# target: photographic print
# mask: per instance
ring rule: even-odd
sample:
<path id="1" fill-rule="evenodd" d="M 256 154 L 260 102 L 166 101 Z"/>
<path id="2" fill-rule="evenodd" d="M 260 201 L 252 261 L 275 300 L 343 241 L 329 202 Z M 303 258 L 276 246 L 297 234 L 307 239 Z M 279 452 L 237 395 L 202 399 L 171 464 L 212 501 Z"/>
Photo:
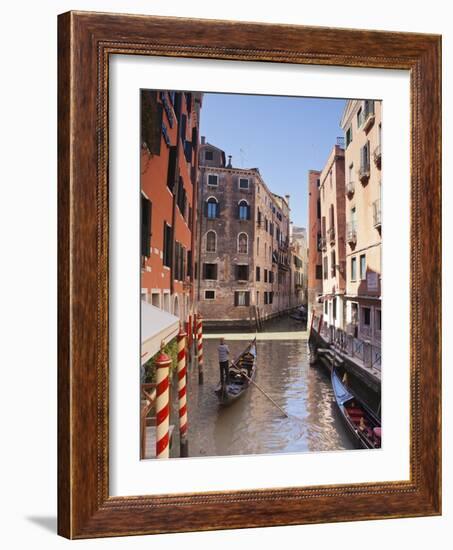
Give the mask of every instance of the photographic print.
<path id="1" fill-rule="evenodd" d="M 383 438 L 381 423 L 381 169 L 381 101 L 370 99 L 336 99 L 212 93 L 141 89 L 140 184 L 141 226 L 140 258 L 141 276 L 140 455 L 142 459 L 379 449 Z"/>

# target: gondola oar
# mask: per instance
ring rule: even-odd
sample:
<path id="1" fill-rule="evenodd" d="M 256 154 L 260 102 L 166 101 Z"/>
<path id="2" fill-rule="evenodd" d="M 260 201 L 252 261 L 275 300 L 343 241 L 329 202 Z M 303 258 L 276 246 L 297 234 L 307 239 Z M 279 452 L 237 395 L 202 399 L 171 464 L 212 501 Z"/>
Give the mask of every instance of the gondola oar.
<path id="1" fill-rule="evenodd" d="M 279 410 L 283 413 L 285 417 L 289 418 L 289 417 L 288 413 L 273 400 L 259 385 L 246 374 L 244 369 L 239 369 L 232 364 L 232 370 L 236 370 L 238 372 L 257 387 Z"/>

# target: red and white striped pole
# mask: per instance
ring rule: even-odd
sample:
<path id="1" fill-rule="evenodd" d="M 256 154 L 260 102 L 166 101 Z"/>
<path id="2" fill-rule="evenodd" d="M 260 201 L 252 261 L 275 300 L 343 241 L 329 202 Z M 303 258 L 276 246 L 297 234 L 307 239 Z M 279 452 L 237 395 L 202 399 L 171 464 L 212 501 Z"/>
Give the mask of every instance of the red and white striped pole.
<path id="1" fill-rule="evenodd" d="M 161 352 L 156 361 L 156 380 L 157 384 L 156 391 L 156 458 L 169 458 L 170 441 L 169 440 L 169 416 L 170 412 L 169 403 L 169 371 L 171 362 L 171 358 L 163 352 L 163 344 L 162 342 Z"/>
<path id="2" fill-rule="evenodd" d="M 191 367 L 192 361 L 192 347 L 191 349 L 192 341 L 192 314 L 189 314 L 187 324 L 187 344 L 188 356 L 187 365 Z"/>
<path id="3" fill-rule="evenodd" d="M 186 334 L 181 326 L 177 339 L 178 351 L 177 362 L 178 387 L 179 409 L 179 421 L 180 443 L 180 457 L 188 457 L 188 445 L 187 434 L 188 430 L 187 411 L 187 389 L 186 384 L 187 384 L 186 341 Z"/>
<path id="4" fill-rule="evenodd" d="M 197 314 L 197 348 L 198 370 L 199 384 L 203 384 L 204 380 L 203 371 L 203 335 L 202 322 L 202 318 L 201 314 Z"/>

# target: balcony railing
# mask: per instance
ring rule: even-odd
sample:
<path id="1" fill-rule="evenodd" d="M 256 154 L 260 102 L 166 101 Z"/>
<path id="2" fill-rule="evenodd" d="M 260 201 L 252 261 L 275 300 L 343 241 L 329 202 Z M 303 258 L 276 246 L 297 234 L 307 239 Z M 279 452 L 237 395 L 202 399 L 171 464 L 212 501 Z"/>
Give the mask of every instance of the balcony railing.
<path id="1" fill-rule="evenodd" d="M 373 152 L 374 163 L 378 169 L 381 169 L 381 144 L 377 145 Z"/>
<path id="2" fill-rule="evenodd" d="M 364 184 L 367 182 L 370 177 L 370 163 L 368 162 L 366 163 L 361 165 L 358 173 L 360 181 Z"/>
<path id="3" fill-rule="evenodd" d="M 380 228 L 381 226 L 381 199 L 378 199 L 373 202 L 372 207 L 373 205 L 373 224 L 375 228 Z"/>
<path id="4" fill-rule="evenodd" d="M 346 183 L 346 192 L 349 197 L 350 197 L 354 194 L 355 190 L 355 182 L 351 181 L 350 181 Z"/>
<path id="5" fill-rule="evenodd" d="M 339 353 L 359 361 L 368 369 L 381 370 L 381 356 L 380 333 L 378 338 L 376 334 L 364 332 L 362 326 L 358 338 L 356 330 L 351 331 L 349 324 L 346 331 L 328 324 L 318 317 L 314 316 L 312 325 L 312 329 L 322 337 L 326 343 Z"/>
<path id="6" fill-rule="evenodd" d="M 335 242 L 335 238 L 336 236 L 335 231 L 335 227 L 331 227 L 328 229 L 328 233 L 329 239 L 330 244 L 334 244 Z"/>
<path id="7" fill-rule="evenodd" d="M 351 245 L 355 245 L 357 242 L 357 233 L 356 226 L 355 222 L 349 222 L 347 225 L 346 230 L 346 234 L 347 242 Z"/>

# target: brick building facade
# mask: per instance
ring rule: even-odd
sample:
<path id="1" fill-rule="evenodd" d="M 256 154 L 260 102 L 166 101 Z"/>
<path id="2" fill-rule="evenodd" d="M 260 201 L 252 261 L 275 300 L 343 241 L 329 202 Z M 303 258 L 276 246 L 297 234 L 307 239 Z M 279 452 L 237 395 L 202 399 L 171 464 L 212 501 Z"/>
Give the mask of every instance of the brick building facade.
<path id="1" fill-rule="evenodd" d="M 258 169 L 233 168 L 230 157 L 227 165 L 224 151 L 201 139 L 199 165 L 199 208 L 197 266 L 198 277 L 197 284 L 198 311 L 202 314 L 206 324 L 253 325 L 257 319 L 266 319 L 288 309 L 290 288 L 289 233 L 289 209 L 288 200 L 273 194 L 262 179 Z"/>

